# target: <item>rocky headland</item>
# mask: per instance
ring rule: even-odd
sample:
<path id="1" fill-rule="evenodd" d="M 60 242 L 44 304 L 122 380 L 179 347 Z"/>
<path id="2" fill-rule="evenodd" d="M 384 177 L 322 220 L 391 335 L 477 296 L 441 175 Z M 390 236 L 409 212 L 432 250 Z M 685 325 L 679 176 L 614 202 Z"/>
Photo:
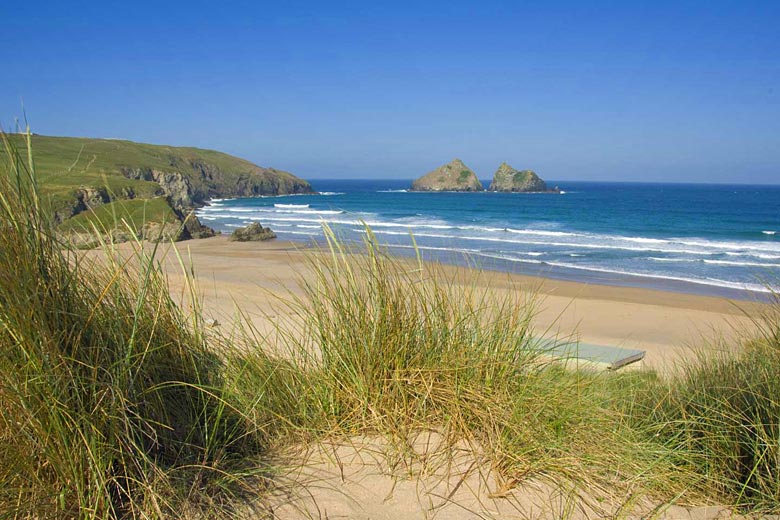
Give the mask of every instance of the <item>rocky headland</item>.
<path id="1" fill-rule="evenodd" d="M 558 193 L 561 191 L 556 187 L 548 189 L 546 182 L 539 177 L 533 170 L 517 170 L 504 162 L 498 168 L 487 191 L 502 192 L 529 192 Z"/>
<path id="2" fill-rule="evenodd" d="M 454 159 L 453 161 L 437 168 L 412 182 L 411 191 L 459 191 L 470 192 L 483 191 L 484 189 L 476 174 L 459 159 Z"/>
<path id="3" fill-rule="evenodd" d="M 244 197 L 315 193 L 309 183 L 288 172 L 259 166 L 240 158 L 217 151 L 197 148 L 154 145 L 113 139 L 79 138 L 33 135 L 29 137 L 36 157 L 36 173 L 42 197 L 60 231 L 66 239 L 90 236 L 96 228 L 114 242 L 133 238 L 177 240 L 213 236 L 214 231 L 199 222 L 193 211 L 212 198 Z M 20 150 L 26 148 L 25 135 L 11 134 L 9 138 L 13 146 Z"/>

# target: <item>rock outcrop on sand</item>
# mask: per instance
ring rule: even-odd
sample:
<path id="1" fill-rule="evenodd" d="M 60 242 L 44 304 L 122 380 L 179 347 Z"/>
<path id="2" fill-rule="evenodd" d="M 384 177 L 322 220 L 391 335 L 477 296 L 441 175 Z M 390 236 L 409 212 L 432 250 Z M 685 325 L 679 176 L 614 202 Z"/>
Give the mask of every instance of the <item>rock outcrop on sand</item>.
<path id="1" fill-rule="evenodd" d="M 276 238 L 275 233 L 269 228 L 264 228 L 258 222 L 254 222 L 244 227 L 235 229 L 227 240 L 232 241 L 244 242 L 251 241 L 263 241 Z"/>
<path id="2" fill-rule="evenodd" d="M 558 188 L 549 189 L 544 181 L 533 170 L 517 170 L 504 162 L 498 168 L 487 191 L 510 192 L 546 192 L 555 193 L 560 192 Z"/>
<path id="3" fill-rule="evenodd" d="M 470 192 L 479 191 L 483 191 L 484 189 L 476 174 L 459 159 L 454 160 L 430 172 L 414 181 L 411 187 L 411 191 L 465 191 Z"/>

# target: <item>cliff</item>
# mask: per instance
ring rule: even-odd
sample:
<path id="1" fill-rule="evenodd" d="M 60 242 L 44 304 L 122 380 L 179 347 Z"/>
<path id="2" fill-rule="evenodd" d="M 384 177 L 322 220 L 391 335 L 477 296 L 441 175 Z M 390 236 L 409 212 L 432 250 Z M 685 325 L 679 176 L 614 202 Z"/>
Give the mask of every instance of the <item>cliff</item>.
<path id="1" fill-rule="evenodd" d="M 59 225 L 76 216 L 93 214 L 96 208 L 110 205 L 120 219 L 127 214 L 139 216 L 138 207 L 145 207 L 139 228 L 148 228 L 149 223 L 164 223 L 174 217 L 178 225 L 186 227 L 182 237 L 209 235 L 207 228 L 199 233 L 200 224 L 190 211 L 211 198 L 241 197 L 306 193 L 314 193 L 309 183 L 287 172 L 259 166 L 240 158 L 216 151 L 197 148 L 145 144 L 122 140 L 61 137 L 33 135 L 31 141 L 42 198 L 50 207 L 54 219 Z M 13 145 L 20 149 L 25 148 L 24 135 L 8 135 Z M 105 218 L 100 218 L 100 225 L 106 225 Z M 74 226 L 60 226 L 69 229 Z"/>
<path id="2" fill-rule="evenodd" d="M 546 183 L 533 170 L 516 170 L 506 163 L 502 163 L 497 170 L 487 191 L 514 192 L 558 192 L 557 187 L 551 190 L 547 188 Z"/>
<path id="3" fill-rule="evenodd" d="M 459 159 L 454 160 L 428 173 L 414 181 L 411 187 L 411 191 L 483 191 L 484 188 L 473 171 L 469 168 Z"/>

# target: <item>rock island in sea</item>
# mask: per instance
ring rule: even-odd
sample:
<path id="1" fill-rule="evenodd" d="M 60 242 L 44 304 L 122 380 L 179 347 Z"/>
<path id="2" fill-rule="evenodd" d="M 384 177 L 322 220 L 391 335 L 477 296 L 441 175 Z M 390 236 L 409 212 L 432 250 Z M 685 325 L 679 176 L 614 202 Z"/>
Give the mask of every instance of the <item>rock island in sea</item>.
<path id="1" fill-rule="evenodd" d="M 474 172 L 459 159 L 454 159 L 453 161 L 438 168 L 413 181 L 410 191 L 464 191 L 468 192 L 481 191 L 485 190 Z"/>
<path id="2" fill-rule="evenodd" d="M 516 170 L 505 162 L 503 162 L 494 174 L 493 179 L 487 191 L 508 192 L 539 192 L 558 193 L 561 191 L 556 187 L 548 190 L 547 184 L 533 170 Z"/>

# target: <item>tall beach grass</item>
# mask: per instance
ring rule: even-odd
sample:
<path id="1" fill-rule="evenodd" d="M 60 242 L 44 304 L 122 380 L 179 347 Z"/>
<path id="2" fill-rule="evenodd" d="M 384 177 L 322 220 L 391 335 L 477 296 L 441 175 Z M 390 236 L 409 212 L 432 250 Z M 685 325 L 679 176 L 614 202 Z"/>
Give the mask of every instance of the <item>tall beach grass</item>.
<path id="1" fill-rule="evenodd" d="M 672 449 L 685 454 L 691 467 L 706 480 L 707 490 L 722 501 L 736 505 L 745 510 L 780 512 L 780 311 L 780 302 L 775 294 L 775 303 L 762 314 L 754 318 L 755 332 L 743 337 L 744 341 L 737 350 L 714 339 L 698 350 L 696 357 L 682 366 L 680 373 L 663 384 L 650 389 L 650 394 L 642 397 L 644 425 L 656 431 L 658 436 Z"/>
<path id="2" fill-rule="evenodd" d="M 42 210 L 37 190 L 32 149 L 15 149 L 2 134 L 4 148 L 0 192 L 0 518 L 66 518 L 179 517 L 184 502 L 211 511 L 210 502 L 237 492 L 241 473 L 250 468 L 246 463 L 262 453 L 261 439 L 249 421 L 231 405 L 225 389 L 223 360 L 207 346 L 199 322 L 187 319 L 171 299 L 168 288 L 154 260 L 154 252 L 139 252 L 134 262 L 121 262 L 106 251 L 105 262 L 87 265 L 55 237 L 53 224 Z M 254 459 L 252 469 L 261 465 Z"/>
<path id="3" fill-rule="evenodd" d="M 537 295 L 517 290 L 498 295 L 474 278 L 474 272 L 443 270 L 423 262 L 398 259 L 382 249 L 368 228 L 361 248 L 348 247 L 326 226 L 327 246 L 309 256 L 309 264 L 299 283 L 299 292 L 282 298 L 273 316 L 294 316 L 291 323 L 280 324 L 270 341 L 282 352 L 268 362 L 251 363 L 238 387 L 263 395 L 262 401 L 250 392 L 246 402 L 260 403 L 259 413 L 273 413 L 263 422 L 276 424 L 282 437 L 303 445 L 323 439 L 347 441 L 355 437 L 380 436 L 390 445 L 389 451 L 415 466 L 415 441 L 420 433 L 432 431 L 445 440 L 438 448 L 444 452 L 466 445 L 476 457 L 486 461 L 508 487 L 532 477 L 584 492 L 625 497 L 640 494 L 669 497 L 694 489 L 695 476 L 677 465 L 678 454 L 633 424 L 618 406 L 636 384 L 637 375 L 571 371 L 562 360 L 551 359 L 548 346 L 531 332 Z M 426 453 L 425 460 L 449 460 Z"/>

